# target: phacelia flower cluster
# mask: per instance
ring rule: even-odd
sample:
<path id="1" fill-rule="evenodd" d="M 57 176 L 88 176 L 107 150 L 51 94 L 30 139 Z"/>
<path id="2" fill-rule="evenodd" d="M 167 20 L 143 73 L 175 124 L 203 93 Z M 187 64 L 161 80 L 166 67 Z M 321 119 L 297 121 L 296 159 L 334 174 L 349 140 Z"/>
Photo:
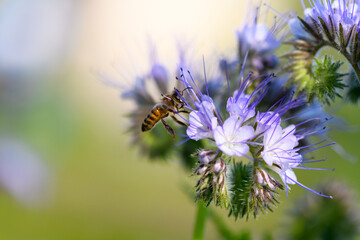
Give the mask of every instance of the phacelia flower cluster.
<path id="1" fill-rule="evenodd" d="M 187 78 L 183 73 L 179 79 L 183 83 L 188 95 L 181 97 L 186 107 L 190 112 L 188 120 L 182 117 L 188 126 L 186 132 L 188 138 L 197 141 L 201 139 L 206 139 L 213 144 L 213 149 L 201 149 L 197 155 L 199 161 L 194 173 L 201 176 L 196 186 L 197 196 L 208 204 L 212 201 L 221 206 L 230 206 L 233 213 L 237 203 L 232 201 L 232 190 L 227 169 L 233 168 L 231 162 L 235 163 L 242 158 L 251 162 L 252 167 L 250 177 L 251 181 L 248 185 L 250 194 L 246 196 L 250 209 L 253 210 L 255 217 L 259 210 L 264 211 L 271 208 L 271 204 L 276 204 L 276 197 L 279 189 L 283 189 L 283 185 L 276 181 L 274 175 L 278 175 L 285 186 L 286 193 L 290 189 L 289 185 L 296 184 L 320 195 L 326 197 L 330 197 L 314 191 L 301 184 L 297 179 L 294 169 L 309 169 L 306 164 L 319 161 L 309 161 L 303 155 L 318 148 L 315 146 L 325 141 L 310 145 L 301 145 L 300 141 L 310 135 L 318 133 L 323 129 L 320 125 L 324 122 L 318 118 L 308 119 L 296 125 L 286 125 L 286 121 L 297 116 L 285 117 L 289 111 L 305 104 L 304 100 L 300 98 L 294 98 L 290 95 L 282 98 L 265 111 L 258 110 L 258 105 L 264 97 L 275 75 L 263 75 L 254 77 L 251 73 L 245 78 L 241 78 L 235 91 L 231 93 L 229 88 L 229 96 L 226 103 L 226 111 L 221 111 L 209 95 L 202 93 L 190 74 Z M 261 78 L 260 83 L 251 94 L 246 94 L 247 86 Z"/>
<path id="2" fill-rule="evenodd" d="M 177 80 L 168 77 L 168 71 L 160 64 L 154 63 L 149 73 L 144 77 L 138 78 L 133 88 L 123 94 L 123 98 L 129 98 L 136 103 L 137 109 L 131 113 L 132 124 L 131 129 L 135 136 L 135 141 L 143 147 L 151 158 L 171 159 L 174 153 L 198 179 L 195 185 L 196 199 L 230 209 L 229 214 L 237 218 L 270 211 L 278 204 L 277 195 L 284 189 L 287 195 L 291 185 L 297 185 L 324 197 L 332 197 L 312 190 L 301 183 L 296 174 L 296 169 L 317 170 L 332 170 L 320 168 L 310 168 L 308 164 L 323 161 L 306 157 L 307 153 L 332 144 L 326 144 L 325 140 L 314 143 L 308 137 L 314 135 L 319 139 L 325 136 L 324 123 L 329 119 L 315 111 L 312 104 L 320 102 L 329 103 L 342 95 L 342 91 L 347 85 L 344 81 L 345 74 L 339 71 L 342 64 L 327 56 L 322 59 L 314 58 L 320 49 L 329 45 L 343 54 L 352 66 L 356 76 L 360 77 L 360 69 L 358 63 L 360 59 L 359 28 L 359 0 L 353 1 L 309 0 L 309 8 L 304 7 L 304 17 L 298 17 L 291 13 L 290 19 L 284 14 L 276 13 L 280 18 L 275 17 L 273 26 L 269 27 L 261 22 L 260 7 L 249 11 L 246 21 L 236 34 L 237 54 L 233 60 L 221 59 L 219 63 L 219 72 L 207 79 L 203 57 L 204 74 L 197 72 L 184 74 L 182 69 L 176 71 Z M 146 119 L 154 123 L 147 133 L 139 134 L 140 124 L 147 115 Z M 290 44 L 293 48 L 281 58 L 275 51 L 283 44 Z M 165 113 L 148 115 L 159 103 Z M 165 128 L 170 130 L 178 144 L 169 141 Z M 159 102 L 152 95 L 154 89 L 163 97 Z M 179 66 L 189 66 L 181 56 Z M 225 75 L 227 82 L 227 89 L 223 88 Z M 170 86 L 174 87 L 173 94 L 169 95 Z M 287 60 L 286 65 L 281 66 L 283 58 Z M 164 107 L 164 98 L 168 99 Z M 268 5 L 265 10 L 272 9 Z M 278 72 L 276 76 L 270 72 Z M 196 160 L 189 158 L 191 154 Z M 244 72 L 250 73 L 244 77 Z"/>

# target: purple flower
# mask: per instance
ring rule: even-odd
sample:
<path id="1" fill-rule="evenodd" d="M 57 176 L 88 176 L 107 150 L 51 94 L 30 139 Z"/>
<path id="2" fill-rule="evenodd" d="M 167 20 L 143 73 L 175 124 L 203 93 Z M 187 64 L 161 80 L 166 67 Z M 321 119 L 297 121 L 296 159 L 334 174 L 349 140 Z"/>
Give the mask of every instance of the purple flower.
<path id="1" fill-rule="evenodd" d="M 205 96 L 202 102 L 196 104 L 198 109 L 191 112 L 189 116 L 189 125 L 187 129 L 187 134 L 191 139 L 198 140 L 206 138 L 213 138 L 213 130 L 217 127 L 218 121 L 217 117 L 214 115 L 215 107 L 210 97 Z"/>
<path id="2" fill-rule="evenodd" d="M 309 119 L 297 125 L 291 125 L 283 129 L 282 129 L 280 125 L 274 126 L 269 129 L 264 133 L 263 146 L 263 151 L 261 152 L 261 156 L 266 164 L 280 176 L 285 185 L 286 192 L 289 188 L 287 184 L 296 184 L 319 195 L 331 198 L 331 196 L 326 196 L 309 188 L 298 182 L 295 174 L 293 170 L 295 168 L 311 170 L 334 170 L 332 169 L 310 168 L 304 165 L 308 163 L 318 162 L 324 160 L 313 160 L 315 161 L 304 160 L 303 155 L 314 150 L 334 144 L 333 143 L 302 152 L 300 150 L 310 148 L 325 141 L 321 141 L 318 143 L 300 147 L 298 147 L 298 141 L 308 136 L 320 132 L 315 128 L 320 124 L 313 124 L 313 126 L 308 128 L 299 128 L 299 126 L 317 119 Z"/>
<path id="3" fill-rule="evenodd" d="M 245 121 L 254 116 L 255 112 L 254 108 L 249 108 L 250 102 L 250 95 L 247 95 L 243 93 L 238 96 L 236 91 L 233 95 L 238 97 L 229 97 L 229 98 L 227 102 L 227 111 L 229 112 L 230 116 L 233 116 L 240 117 Z"/>
<path id="4" fill-rule="evenodd" d="M 292 154 L 294 150 L 293 150 L 298 144 L 298 139 L 294 134 L 295 126 L 291 125 L 282 130 L 281 125 L 277 125 L 267 130 L 264 134 L 264 138 L 263 142 L 264 146 L 264 149 L 261 154 L 265 162 L 270 166 L 275 163 L 279 165 L 283 165 L 283 162 L 287 162 L 289 158 Z"/>
<path id="5" fill-rule="evenodd" d="M 360 11 L 359 7 L 360 1 L 356 0 L 355 1 L 345 0 L 309 0 L 310 8 L 306 8 L 303 3 L 304 11 L 304 20 L 312 29 L 312 35 L 317 38 L 326 37 L 330 41 L 338 41 L 342 47 L 347 47 L 354 30 L 358 32 L 360 28 Z M 309 37 L 304 31 L 299 28 L 300 23 L 299 20 L 294 19 L 289 21 L 290 27 L 296 38 L 306 37 L 307 38 Z M 303 28 L 309 33 L 308 29 Z"/>
<path id="6" fill-rule="evenodd" d="M 239 43 L 239 47 L 242 51 L 242 55 L 245 55 L 246 51 L 254 51 L 258 53 L 262 53 L 272 51 L 280 46 L 280 41 L 276 39 L 271 30 L 264 24 L 260 23 L 256 24 L 251 25 L 245 25 L 242 29 L 237 32 L 237 35 Z"/>
<path id="7" fill-rule="evenodd" d="M 302 161 L 302 155 L 296 152 L 298 149 L 294 149 L 298 144 L 298 139 L 295 135 L 295 126 L 291 125 L 282 130 L 281 125 L 277 125 L 267 130 L 264 134 L 264 149 L 261 153 L 262 157 L 268 166 L 273 166 L 274 164 L 273 170 L 279 174 L 282 180 L 286 184 L 295 184 L 296 180 L 296 176 L 292 169 L 293 167 L 297 167 Z"/>
<path id="8" fill-rule="evenodd" d="M 291 31 L 296 39 L 311 39 L 313 38 L 312 35 L 307 32 L 304 28 L 301 22 L 298 18 L 294 18 L 290 19 L 288 24 Z"/>
<path id="9" fill-rule="evenodd" d="M 257 115 L 255 120 L 257 124 L 255 133 L 256 135 L 265 132 L 265 131 L 273 126 L 276 126 L 280 124 L 281 118 L 280 120 L 280 115 L 277 113 L 276 113 L 269 111 L 270 112 L 260 113 L 260 111 Z"/>
<path id="10" fill-rule="evenodd" d="M 214 138 L 219 149 L 223 151 L 226 154 L 230 156 L 243 156 L 249 151 L 249 147 L 246 142 L 254 136 L 254 131 L 253 127 L 249 126 L 242 126 L 242 121 L 237 117 L 230 117 L 224 122 L 223 126 L 219 126 L 215 129 L 214 134 Z"/>
<path id="11" fill-rule="evenodd" d="M 290 166 L 290 164 L 289 163 L 285 163 L 281 168 L 282 169 L 275 167 L 271 167 L 271 169 L 278 173 L 280 177 L 285 184 L 286 185 L 286 189 L 290 189 L 287 184 L 296 184 L 297 182 L 297 178 L 292 168 L 297 166 Z M 294 165 L 293 163 L 292 165 Z"/>

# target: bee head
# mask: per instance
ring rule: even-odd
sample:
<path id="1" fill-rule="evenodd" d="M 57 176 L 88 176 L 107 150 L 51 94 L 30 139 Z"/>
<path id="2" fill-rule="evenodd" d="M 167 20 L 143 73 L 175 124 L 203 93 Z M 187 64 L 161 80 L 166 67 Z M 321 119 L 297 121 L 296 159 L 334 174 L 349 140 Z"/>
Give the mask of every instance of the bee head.
<path id="1" fill-rule="evenodd" d="M 184 102 L 183 101 L 182 98 L 182 94 L 183 90 L 180 94 L 180 91 L 177 89 L 175 87 L 172 95 L 172 98 L 175 102 L 180 103 Z"/>

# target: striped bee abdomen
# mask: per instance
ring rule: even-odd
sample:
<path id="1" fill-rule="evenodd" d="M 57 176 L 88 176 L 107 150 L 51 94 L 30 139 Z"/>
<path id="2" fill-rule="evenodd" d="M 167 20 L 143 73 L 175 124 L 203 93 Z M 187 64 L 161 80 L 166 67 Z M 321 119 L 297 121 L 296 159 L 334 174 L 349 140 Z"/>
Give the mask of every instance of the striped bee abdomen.
<path id="1" fill-rule="evenodd" d="M 144 120 L 142 124 L 141 129 L 143 132 L 152 129 L 157 122 L 168 115 L 168 108 L 165 106 L 161 104 L 157 104 L 151 111 Z"/>

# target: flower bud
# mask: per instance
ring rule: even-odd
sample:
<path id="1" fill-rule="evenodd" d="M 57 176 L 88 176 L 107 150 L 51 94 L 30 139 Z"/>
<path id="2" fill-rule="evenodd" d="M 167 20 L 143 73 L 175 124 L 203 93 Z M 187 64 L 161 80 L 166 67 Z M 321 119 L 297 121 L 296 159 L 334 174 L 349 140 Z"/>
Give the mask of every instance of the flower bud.
<path id="1" fill-rule="evenodd" d="M 199 162 L 198 165 L 192 174 L 200 176 L 200 177 L 195 186 L 197 194 L 197 199 L 201 199 L 208 204 L 212 201 L 214 201 L 215 205 L 219 205 L 224 207 L 228 207 L 228 195 L 225 182 L 226 178 L 226 165 L 225 161 L 221 158 L 214 159 L 216 155 L 216 151 L 208 150 L 203 150 L 198 153 Z"/>
<path id="2" fill-rule="evenodd" d="M 215 159 L 216 155 L 216 151 L 214 150 L 209 150 L 203 149 L 196 155 L 198 155 L 198 159 L 201 164 L 207 164 Z"/>
<path id="3" fill-rule="evenodd" d="M 204 173 L 207 169 L 207 168 L 208 167 L 204 166 L 202 167 L 197 170 L 197 174 L 200 175 Z"/>
<path id="4" fill-rule="evenodd" d="M 265 170 L 260 168 L 256 168 L 255 170 L 254 177 L 254 181 L 258 184 L 263 187 L 265 187 L 271 190 L 275 190 L 278 186 L 281 190 L 282 186 L 275 178 L 274 178 L 268 174 Z"/>
<path id="5" fill-rule="evenodd" d="M 214 163 L 213 167 L 213 171 L 215 174 L 219 174 L 219 173 L 224 171 L 225 169 L 225 163 L 223 159 L 222 158 L 218 158 L 216 162 Z"/>

